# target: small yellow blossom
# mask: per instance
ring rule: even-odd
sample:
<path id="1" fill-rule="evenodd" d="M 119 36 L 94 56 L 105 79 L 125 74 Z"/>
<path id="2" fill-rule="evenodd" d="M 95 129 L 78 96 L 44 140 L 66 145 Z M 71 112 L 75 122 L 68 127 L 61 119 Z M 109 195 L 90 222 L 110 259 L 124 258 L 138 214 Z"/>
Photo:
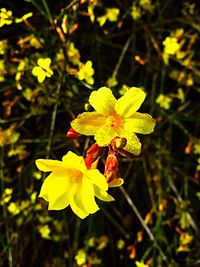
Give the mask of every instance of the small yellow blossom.
<path id="1" fill-rule="evenodd" d="M 157 97 L 156 102 L 156 103 L 160 105 L 160 107 L 165 109 L 169 109 L 172 101 L 172 98 L 166 95 L 161 94 Z"/>
<path id="2" fill-rule="evenodd" d="M 88 14 L 90 18 L 90 20 L 93 24 L 94 23 L 95 17 L 94 11 L 94 7 L 91 5 L 89 5 L 88 8 Z"/>
<path id="3" fill-rule="evenodd" d="M 7 40 L 0 40 L 0 55 L 4 55 L 6 51 L 7 47 Z"/>
<path id="4" fill-rule="evenodd" d="M 106 11 L 106 15 L 108 20 L 112 22 L 114 22 L 118 20 L 118 17 L 120 12 L 118 8 L 107 8 Z"/>
<path id="5" fill-rule="evenodd" d="M 4 76 L 6 73 L 5 64 L 4 60 L 1 60 L 0 58 L 0 82 L 6 81 L 5 80 Z"/>
<path id="6" fill-rule="evenodd" d="M 2 199 L 0 203 L 2 206 L 4 203 L 8 203 L 10 200 L 12 196 L 13 190 L 12 188 L 5 188 L 5 189 L 2 195 Z"/>
<path id="7" fill-rule="evenodd" d="M 141 18 L 142 14 L 140 7 L 138 7 L 134 5 L 132 6 L 131 15 L 133 19 L 134 20 L 139 20 Z"/>
<path id="8" fill-rule="evenodd" d="M 142 262 L 136 261 L 135 263 L 137 267 L 149 267 L 149 265 L 147 265 Z"/>
<path id="9" fill-rule="evenodd" d="M 12 144 L 16 142 L 19 138 L 20 134 L 14 131 L 14 127 L 12 126 L 8 128 L 4 130 L 3 131 L 0 127 L 0 147 L 1 147 L 8 144 Z"/>
<path id="10" fill-rule="evenodd" d="M 107 245 L 109 241 L 108 237 L 106 235 L 102 235 L 98 240 L 98 246 L 96 248 L 97 250 L 101 250 L 105 248 Z"/>
<path id="11" fill-rule="evenodd" d="M 124 249 L 125 245 L 125 241 L 123 239 L 119 239 L 118 241 L 117 239 L 117 248 L 120 250 Z"/>
<path id="12" fill-rule="evenodd" d="M 50 68 L 51 60 L 50 58 L 41 58 L 37 60 L 37 62 L 38 66 L 34 67 L 32 71 L 32 74 L 37 77 L 39 83 L 42 83 L 45 79 L 47 77 L 51 77 L 53 74 L 53 70 Z"/>
<path id="13" fill-rule="evenodd" d="M 168 55 L 172 55 L 176 54 L 176 53 L 179 49 L 180 46 L 177 40 L 177 38 L 173 37 L 168 37 L 170 36 L 166 37 L 164 41 L 163 40 L 164 49 L 164 53 Z"/>
<path id="14" fill-rule="evenodd" d="M 178 99 L 180 99 L 182 103 L 185 101 L 185 95 L 182 88 L 178 88 L 178 94 L 177 95 Z"/>
<path id="15" fill-rule="evenodd" d="M 139 4 L 143 9 L 143 10 L 151 12 L 153 12 L 154 7 L 151 2 L 151 0 L 139 0 Z"/>
<path id="16" fill-rule="evenodd" d="M 117 79 L 115 78 L 117 77 L 112 77 L 114 76 L 110 77 L 107 81 L 107 83 L 108 87 L 112 87 L 111 88 L 116 86 L 118 83 Z"/>
<path id="17" fill-rule="evenodd" d="M 36 160 L 36 165 L 39 170 L 46 172 L 52 172 L 45 180 L 42 186 L 41 191 L 39 196 L 43 198 L 49 202 L 49 210 L 60 210 L 65 208 L 70 205 L 74 213 L 82 219 L 91 214 L 95 213 L 99 208 L 95 201 L 95 196 L 100 199 L 104 201 L 110 201 L 115 200 L 106 192 L 108 189 L 108 185 L 104 176 L 96 169 L 87 169 L 83 157 L 77 155 L 70 151 L 62 159 L 62 161 L 41 159 Z"/>
<path id="18" fill-rule="evenodd" d="M 90 105 L 96 110 L 92 112 L 85 112 L 79 115 L 76 119 L 72 121 L 71 125 L 74 130 L 81 134 L 88 135 L 93 135 L 99 146 L 105 146 L 109 145 L 112 139 L 116 137 L 125 138 L 127 139 L 127 143 L 123 149 L 135 155 L 139 155 L 141 151 L 141 144 L 138 138 L 135 133 L 145 134 L 149 134 L 154 131 L 155 122 L 153 118 L 149 115 L 136 112 L 139 108 L 144 100 L 146 95 L 144 91 L 139 88 L 133 87 L 128 90 L 124 95 L 117 100 L 113 95 L 111 90 L 106 87 L 102 87 L 98 90 L 92 92 L 89 98 Z"/>
<path id="19" fill-rule="evenodd" d="M 79 266 L 85 264 L 87 259 L 87 255 L 84 249 L 80 249 L 75 257 L 76 262 Z"/>
<path id="20" fill-rule="evenodd" d="M 194 153 L 195 154 L 200 154 L 200 140 L 199 139 L 196 143 L 196 145 L 195 143 L 193 147 Z"/>
<path id="21" fill-rule="evenodd" d="M 36 49 L 38 49 L 42 47 L 41 42 L 33 35 L 31 35 L 30 38 L 29 42 L 31 46 L 35 48 Z"/>
<path id="22" fill-rule="evenodd" d="M 74 65 L 78 65 L 80 62 L 80 54 L 78 49 L 76 48 L 75 47 L 74 43 L 72 42 L 71 41 L 67 50 L 67 54 L 69 59 Z"/>
<path id="23" fill-rule="evenodd" d="M 50 231 L 51 233 L 49 226 L 47 225 L 42 225 L 44 226 L 39 226 L 38 229 L 39 233 L 41 234 L 42 238 L 46 239 L 50 239 Z"/>
<path id="24" fill-rule="evenodd" d="M 36 170 L 33 174 L 33 175 L 36 180 L 40 180 L 42 177 L 41 172 L 37 171 Z"/>
<path id="25" fill-rule="evenodd" d="M 12 24 L 13 20 L 12 19 L 12 11 L 8 10 L 7 12 L 6 8 L 1 8 L 0 11 L 0 27 L 3 27 L 4 25 L 8 25 Z"/>
<path id="26" fill-rule="evenodd" d="M 85 79 L 87 83 L 92 85 L 93 83 L 94 85 L 94 80 L 92 76 L 94 75 L 94 70 L 92 66 L 92 62 L 91 61 L 87 61 L 85 64 L 81 63 L 79 65 L 79 72 L 78 70 L 77 75 L 79 80 L 83 80 Z"/>
<path id="27" fill-rule="evenodd" d="M 14 202 L 11 202 L 7 207 L 8 211 L 13 215 L 16 215 L 20 213 L 20 209 L 18 204 Z"/>
<path id="28" fill-rule="evenodd" d="M 106 20 L 109 20 L 110 22 L 114 22 L 118 20 L 118 18 L 120 11 L 118 8 L 108 8 L 107 7 L 106 12 L 103 16 L 97 18 L 97 22 L 98 21 L 100 26 L 103 26 L 105 24 Z"/>

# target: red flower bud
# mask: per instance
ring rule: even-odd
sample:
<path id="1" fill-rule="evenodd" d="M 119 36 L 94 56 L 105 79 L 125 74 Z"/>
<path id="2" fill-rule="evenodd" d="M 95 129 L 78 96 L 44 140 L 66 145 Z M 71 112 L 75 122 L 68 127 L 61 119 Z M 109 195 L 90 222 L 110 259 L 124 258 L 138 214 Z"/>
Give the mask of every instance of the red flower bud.
<path id="1" fill-rule="evenodd" d="M 68 138 L 77 138 L 81 136 L 82 135 L 77 132 L 72 128 L 70 128 L 66 135 Z"/>
<path id="2" fill-rule="evenodd" d="M 127 142 L 126 138 L 121 138 L 116 136 L 116 137 L 111 140 L 110 145 L 113 151 L 117 151 L 125 146 Z"/>
<path id="3" fill-rule="evenodd" d="M 105 148 L 103 147 L 98 146 L 98 144 L 94 143 L 96 144 L 92 144 L 90 148 L 87 150 L 85 159 L 85 163 L 88 169 L 90 168 L 93 162 L 97 160 L 97 158 L 101 157 L 104 152 Z"/>
<path id="4" fill-rule="evenodd" d="M 107 160 L 106 158 L 105 167 L 104 174 L 106 177 L 108 183 L 109 183 L 113 180 L 120 176 L 119 168 L 119 164 L 118 162 L 117 155 L 116 157 L 117 152 L 112 150 L 109 150 Z"/>

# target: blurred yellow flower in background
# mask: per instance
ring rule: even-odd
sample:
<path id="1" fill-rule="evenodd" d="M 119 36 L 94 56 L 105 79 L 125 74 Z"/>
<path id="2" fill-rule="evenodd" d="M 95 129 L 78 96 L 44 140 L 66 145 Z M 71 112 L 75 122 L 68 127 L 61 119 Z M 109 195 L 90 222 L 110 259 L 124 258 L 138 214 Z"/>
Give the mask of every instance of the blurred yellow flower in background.
<path id="1" fill-rule="evenodd" d="M 38 66 L 35 66 L 32 71 L 32 74 L 37 77 L 39 83 L 42 83 L 45 79 L 47 77 L 51 77 L 53 74 L 53 70 L 50 68 L 51 60 L 50 58 L 41 58 L 37 60 L 37 62 Z"/>
<path id="2" fill-rule="evenodd" d="M 45 180 L 42 186 L 41 191 L 39 196 L 43 198 L 49 202 L 49 210 L 60 210 L 65 208 L 70 205 L 74 213 L 82 219 L 91 214 L 96 212 L 99 208 L 95 201 L 95 196 L 100 199 L 104 201 L 110 201 L 115 200 L 106 192 L 108 189 L 108 185 L 104 176 L 96 169 L 87 169 L 83 157 L 77 155 L 70 151 L 62 158 L 62 161 L 54 160 L 40 159 L 36 160 L 36 165 L 39 170 L 46 172 L 52 172 Z"/>
<path id="3" fill-rule="evenodd" d="M 92 76 L 94 75 L 94 70 L 92 66 L 92 62 L 91 61 L 87 61 L 84 65 L 84 63 L 80 63 L 79 66 L 79 72 L 78 70 L 77 75 L 79 80 L 83 80 L 85 79 L 87 83 L 92 85 L 93 83 L 94 85 L 94 80 Z"/>
<path id="4" fill-rule="evenodd" d="M 99 146 L 106 146 L 110 144 L 111 140 L 117 136 L 121 138 L 127 138 L 127 144 L 123 149 L 135 155 L 139 155 L 141 151 L 141 144 L 138 138 L 135 133 L 145 134 L 149 134 L 153 132 L 155 125 L 155 120 L 149 115 L 136 112 L 140 107 L 146 96 L 145 92 L 139 88 L 133 87 L 128 90 L 124 95 L 117 100 L 114 96 L 109 88 L 105 87 L 102 87 L 98 90 L 92 92 L 89 98 L 90 105 L 96 110 L 92 112 L 85 112 L 79 115 L 76 119 L 72 121 L 71 125 L 74 130 L 81 134 L 88 135 L 88 136 L 93 135 Z"/>
<path id="5" fill-rule="evenodd" d="M 12 11 L 10 10 L 6 10 L 6 8 L 1 8 L 0 11 L 0 27 L 3 27 L 4 25 L 8 25 L 12 24 L 13 20 L 12 19 Z"/>

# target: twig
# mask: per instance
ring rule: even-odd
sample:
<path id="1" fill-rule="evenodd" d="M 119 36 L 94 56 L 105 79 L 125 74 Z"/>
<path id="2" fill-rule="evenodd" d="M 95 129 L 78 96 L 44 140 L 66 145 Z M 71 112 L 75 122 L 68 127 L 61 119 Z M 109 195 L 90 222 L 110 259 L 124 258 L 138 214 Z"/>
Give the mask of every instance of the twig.
<path id="1" fill-rule="evenodd" d="M 57 87 L 56 94 L 56 101 L 54 107 L 54 108 L 51 119 L 50 131 L 48 144 L 47 145 L 47 149 L 46 158 L 49 158 L 50 154 L 51 148 L 52 139 L 54 130 L 56 117 L 58 105 L 58 101 L 60 92 L 61 83 L 59 83 Z"/>
<path id="2" fill-rule="evenodd" d="M 131 35 L 126 42 L 123 48 L 117 63 L 114 70 L 112 74 L 112 77 L 116 77 L 119 70 L 120 66 L 122 62 L 126 52 L 133 37 L 132 35 Z"/>
<path id="3" fill-rule="evenodd" d="M 137 217 L 140 222 L 147 233 L 150 239 L 154 244 L 155 246 L 158 250 L 163 260 L 167 263 L 167 257 L 164 253 L 154 236 L 150 229 L 144 221 L 137 208 L 131 199 L 126 191 L 123 187 L 120 187 L 120 189 L 123 195 L 131 208 Z"/>

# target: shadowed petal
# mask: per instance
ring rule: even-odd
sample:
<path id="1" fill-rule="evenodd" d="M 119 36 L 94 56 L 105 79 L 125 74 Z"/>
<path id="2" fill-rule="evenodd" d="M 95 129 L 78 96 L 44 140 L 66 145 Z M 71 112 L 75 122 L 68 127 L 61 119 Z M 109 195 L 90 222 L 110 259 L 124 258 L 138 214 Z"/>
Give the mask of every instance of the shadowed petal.
<path id="1" fill-rule="evenodd" d="M 56 201 L 51 201 L 50 200 L 49 205 L 48 209 L 51 210 L 60 210 L 66 208 L 70 203 L 71 198 L 73 198 L 76 190 L 77 186 L 76 184 L 72 184 L 70 187 L 68 192 L 66 192 L 62 195 L 56 199 L 54 200 Z"/>
<path id="2" fill-rule="evenodd" d="M 149 134 L 153 132 L 155 125 L 155 120 L 148 114 L 144 114 L 137 112 L 130 117 L 125 119 L 124 122 L 123 126 L 125 130 L 126 131 L 138 133 L 143 134 Z"/>
<path id="3" fill-rule="evenodd" d="M 95 112 L 85 112 L 81 114 L 74 120 L 71 123 L 72 128 L 76 131 L 81 134 L 88 135 L 95 135 L 99 128 L 103 126 L 106 120 L 106 118 L 102 115 L 94 111 Z"/>
<path id="4" fill-rule="evenodd" d="M 145 92 L 138 88 L 134 87 L 132 87 L 120 98 L 117 101 L 115 105 L 115 110 L 117 113 L 118 114 L 125 118 L 132 116 L 140 107 L 144 100 L 146 95 Z"/>
<path id="5" fill-rule="evenodd" d="M 94 184 L 100 188 L 104 190 L 107 190 L 108 188 L 108 184 L 107 184 L 105 176 L 98 171 L 100 170 L 94 169 L 90 169 L 86 174 L 91 183 Z"/>
<path id="6" fill-rule="evenodd" d="M 80 195 L 81 194 L 77 193 L 74 195 L 75 196 L 71 198 L 70 203 L 71 208 L 76 215 L 82 219 L 83 219 L 89 215 L 89 212 L 86 210 L 85 209 L 80 199 Z"/>
<path id="7" fill-rule="evenodd" d="M 109 182 L 108 186 L 111 187 L 117 187 L 121 186 L 124 182 L 125 181 L 121 178 L 116 178 L 114 179 L 110 182 Z"/>
<path id="8" fill-rule="evenodd" d="M 81 193 L 80 191 L 81 197 L 80 202 L 83 203 L 84 208 L 91 214 L 95 213 L 99 208 L 95 201 L 94 189 L 92 184 L 86 179 L 83 178 L 81 188 Z"/>
<path id="9" fill-rule="evenodd" d="M 127 139 L 127 143 L 125 147 L 123 147 L 124 150 L 129 152 L 137 156 L 138 155 L 141 153 L 141 144 L 138 138 L 135 133 L 130 133 L 125 131 L 119 136 L 122 137 L 123 137 Z"/>
<path id="10" fill-rule="evenodd" d="M 113 95 L 111 90 L 109 88 L 105 87 L 102 87 L 97 90 L 98 91 L 93 91 L 90 96 L 89 99 L 89 101 L 92 107 L 99 113 L 104 115 L 108 115 L 114 112 L 114 107 L 117 100 L 116 99 Z"/>
<path id="11" fill-rule="evenodd" d="M 99 199 L 106 202 L 114 201 L 114 198 L 105 191 L 94 185 L 94 188 L 95 196 Z"/>

